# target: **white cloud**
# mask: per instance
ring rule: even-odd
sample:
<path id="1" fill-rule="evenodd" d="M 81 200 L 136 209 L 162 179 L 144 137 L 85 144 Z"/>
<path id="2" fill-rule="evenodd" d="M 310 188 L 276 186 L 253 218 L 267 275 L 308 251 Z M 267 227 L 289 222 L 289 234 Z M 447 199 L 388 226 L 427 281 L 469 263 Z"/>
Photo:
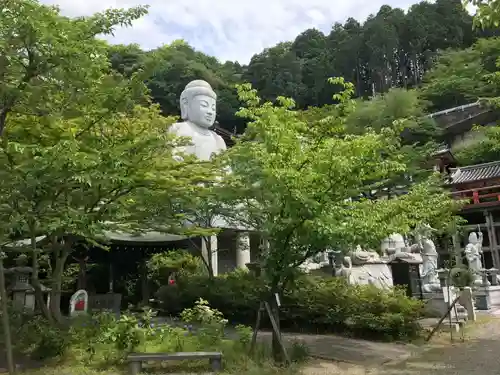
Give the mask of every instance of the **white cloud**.
<path id="1" fill-rule="evenodd" d="M 335 21 L 343 22 L 350 16 L 362 21 L 371 13 L 376 13 L 381 5 L 385 4 L 406 9 L 416 0 L 375 0 L 367 2 L 366 0 L 251 0 L 82 0 L 41 0 L 42 3 L 59 5 L 63 14 L 71 16 L 87 15 L 109 8 L 126 8 L 138 5 L 150 4 L 149 15 L 135 22 L 132 28 L 118 29 L 111 41 L 115 43 L 137 43 L 147 50 L 169 43 L 176 39 L 184 39 L 195 48 L 224 60 L 236 60 L 242 63 L 247 63 L 252 55 L 281 41 L 293 40 L 298 34 L 308 28 L 315 27 L 327 32 Z"/>

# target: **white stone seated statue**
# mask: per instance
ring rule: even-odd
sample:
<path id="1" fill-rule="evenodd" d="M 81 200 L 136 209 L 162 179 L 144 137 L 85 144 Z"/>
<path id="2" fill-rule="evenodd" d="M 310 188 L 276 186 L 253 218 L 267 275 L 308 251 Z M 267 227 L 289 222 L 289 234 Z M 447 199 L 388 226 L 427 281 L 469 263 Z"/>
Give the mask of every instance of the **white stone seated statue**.
<path id="1" fill-rule="evenodd" d="M 201 160 L 208 161 L 215 154 L 225 151 L 227 148 L 223 138 L 210 129 L 214 124 L 216 116 L 216 104 L 217 96 L 210 84 L 202 80 L 195 80 L 187 84 L 180 97 L 181 118 L 183 122 L 173 124 L 169 129 L 170 132 L 178 136 L 187 137 L 191 139 L 191 145 L 183 147 L 180 151 L 196 156 Z"/>
<path id="2" fill-rule="evenodd" d="M 214 124 L 216 117 L 216 104 L 217 96 L 209 83 L 203 80 L 194 80 L 187 84 L 180 97 L 180 104 L 181 118 L 183 122 L 176 123 L 171 126 L 168 131 L 176 136 L 189 138 L 190 144 L 179 148 L 178 152 L 190 155 L 194 155 L 199 159 L 205 161 L 209 161 L 214 154 L 218 154 L 226 150 L 227 147 L 222 137 L 210 129 Z M 227 223 L 223 218 L 215 217 L 212 224 L 214 227 L 246 229 L 243 226 Z"/>

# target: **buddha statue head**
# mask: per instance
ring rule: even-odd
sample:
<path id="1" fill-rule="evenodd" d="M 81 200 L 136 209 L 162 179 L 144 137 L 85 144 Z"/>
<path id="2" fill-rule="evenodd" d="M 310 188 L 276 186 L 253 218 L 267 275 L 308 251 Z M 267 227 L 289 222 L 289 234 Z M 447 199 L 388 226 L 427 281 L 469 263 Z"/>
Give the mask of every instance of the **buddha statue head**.
<path id="1" fill-rule="evenodd" d="M 180 102 L 181 116 L 182 120 L 191 122 L 193 124 L 206 129 L 210 128 L 214 123 L 216 115 L 216 102 L 217 96 L 208 82 L 201 80 L 194 80 L 187 84 L 180 97 Z"/>

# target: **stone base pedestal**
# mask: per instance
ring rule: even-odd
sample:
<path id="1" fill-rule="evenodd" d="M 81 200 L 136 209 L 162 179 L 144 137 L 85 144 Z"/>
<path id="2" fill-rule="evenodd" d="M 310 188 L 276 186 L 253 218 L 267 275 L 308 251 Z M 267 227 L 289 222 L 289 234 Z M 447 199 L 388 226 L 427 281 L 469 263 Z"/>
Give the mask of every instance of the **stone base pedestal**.
<path id="1" fill-rule="evenodd" d="M 442 332 L 446 332 L 459 333 L 461 329 L 465 324 L 465 322 L 464 321 L 460 321 L 456 322 L 457 321 L 452 321 L 451 326 L 448 320 L 446 319 L 442 324 L 439 329 Z"/>
<path id="2" fill-rule="evenodd" d="M 488 310 L 494 307 L 500 307 L 500 286 L 488 285 L 490 286 L 484 286 L 475 288 L 473 295 L 475 300 L 477 310 Z"/>
<path id="3" fill-rule="evenodd" d="M 454 292 L 450 292 L 450 298 L 451 302 L 448 301 L 448 296 L 441 292 L 436 292 L 432 293 L 423 293 L 423 297 L 426 302 L 425 307 L 427 313 L 431 315 L 436 317 L 440 317 L 445 314 L 448 310 L 450 304 L 455 298 Z M 467 320 L 468 318 L 467 310 L 464 307 L 457 303 L 450 313 L 452 321 L 457 322 L 463 320 Z"/>
<path id="4" fill-rule="evenodd" d="M 425 309 L 428 314 L 435 317 L 439 317 L 446 313 L 448 306 L 445 300 L 443 293 L 437 292 L 433 293 L 423 293 L 423 298 L 425 302 Z"/>

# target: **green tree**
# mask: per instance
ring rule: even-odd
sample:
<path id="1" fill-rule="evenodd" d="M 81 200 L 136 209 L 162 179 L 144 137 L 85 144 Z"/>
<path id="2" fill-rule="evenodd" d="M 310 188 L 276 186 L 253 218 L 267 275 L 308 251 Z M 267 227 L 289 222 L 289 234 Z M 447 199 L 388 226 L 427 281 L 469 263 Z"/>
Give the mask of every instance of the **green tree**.
<path id="1" fill-rule="evenodd" d="M 299 107 L 314 106 L 321 105 L 332 96 L 331 86 L 327 84 L 327 78 L 331 75 L 329 63 L 330 63 L 327 47 L 327 39 L 323 33 L 315 29 L 309 29 L 297 36 L 291 47 L 291 52 L 295 54 L 300 63 L 301 69 L 300 79 L 303 86 L 303 90 L 297 94 L 301 95 L 295 97 Z M 298 87 L 301 84 L 297 82 Z"/>
<path id="2" fill-rule="evenodd" d="M 464 0 L 464 5 L 473 5 L 476 9 L 476 13 L 474 17 L 474 25 L 484 28 L 489 27 L 493 27 L 497 28 L 500 24 L 500 0 Z"/>
<path id="3" fill-rule="evenodd" d="M 468 134 L 468 137 L 452 146 L 452 151 L 460 165 L 468 165 L 491 162 L 500 160 L 500 126 L 493 126 L 491 127 L 478 127 Z"/>
<path id="4" fill-rule="evenodd" d="M 365 76 L 365 66 L 362 58 L 365 45 L 363 42 L 363 28 L 361 24 L 353 18 L 349 18 L 344 25 L 337 23 L 333 26 L 327 40 L 330 68 L 333 71 L 327 71 L 328 76 L 336 75 L 344 77 L 348 81 L 355 83 L 355 94 L 359 97 L 363 97 L 367 91 L 367 80 Z M 329 100 L 334 92 L 330 92 Z M 327 100 L 320 104 L 328 103 Z"/>
<path id="5" fill-rule="evenodd" d="M 266 49 L 262 52 L 253 56 L 248 67 L 243 76 L 244 80 L 253 84 L 265 100 L 275 100 L 279 93 L 285 93 L 285 95 L 296 98 L 301 98 L 305 89 L 302 83 L 302 65 L 300 61 L 292 50 L 292 43 L 291 42 L 281 43 L 271 48 Z"/>
<path id="6" fill-rule="evenodd" d="M 223 128 L 232 131 L 236 128 L 242 128 L 242 121 L 235 118 L 234 114 L 239 107 L 236 91 L 233 86 L 239 79 L 241 75 L 241 67 L 237 64 L 228 63 L 222 64 L 215 58 L 195 50 L 183 41 L 180 40 L 147 53 L 144 58 L 144 65 L 147 86 L 151 92 L 152 100 L 160 105 L 163 113 L 168 115 L 178 114 L 179 110 L 178 95 L 191 80 L 202 79 L 210 83 L 219 95 L 218 101 L 217 120 Z"/>
<path id="7" fill-rule="evenodd" d="M 144 61 L 146 55 L 139 45 L 135 44 L 129 45 L 109 45 L 108 55 L 112 68 L 123 75 L 129 77 L 140 70 L 144 69 L 145 65 Z"/>
<path id="8" fill-rule="evenodd" d="M 3 116 L 0 155 L 2 185 L 0 201 L 2 223 L 7 226 L 5 233 L 14 232 L 25 238 L 30 238 L 34 272 L 32 280 L 38 302 L 47 317 L 61 323 L 60 304 L 61 281 L 66 260 L 79 240 L 98 241 L 108 230 L 145 231 L 161 226 L 166 232 L 169 227 L 177 227 L 183 216 L 176 213 L 158 218 L 154 209 L 159 205 L 169 206 L 169 199 L 181 200 L 184 195 L 196 194 L 195 186 L 208 177 L 205 166 L 188 157 L 179 163 L 172 158 L 173 150 L 187 141 L 174 138 L 165 131 L 174 119 L 161 116 L 158 108 L 147 105 L 146 89 L 139 74 L 129 71 L 129 78 L 111 70 L 108 58 L 109 46 L 95 36 L 113 31 L 114 26 L 127 24 L 144 13 L 144 9 L 110 10 L 86 18 L 70 19 L 60 16 L 57 9 L 41 5 L 31 0 L 12 0 L 5 12 L 8 16 L 0 26 L 3 38 L 2 58 L 9 63 L 2 66 L 3 85 L 0 90 Z M 39 248 L 36 239 L 40 234 L 46 237 L 46 248 L 55 264 L 52 274 L 50 312 L 43 301 L 38 271 Z M 136 106 L 141 101 L 145 106 Z"/>
<path id="9" fill-rule="evenodd" d="M 216 249 L 212 249 L 210 238 L 220 232 L 222 218 L 226 215 L 227 209 L 221 197 L 224 192 L 224 185 L 225 173 L 219 157 L 214 157 L 208 162 L 197 161 L 200 174 L 198 180 L 177 176 L 178 179 L 184 179 L 183 183 L 191 185 L 184 191 L 174 197 L 169 189 L 155 191 L 153 196 L 147 199 L 147 202 L 141 202 L 142 207 L 146 207 L 147 216 L 141 219 L 143 225 L 147 223 L 146 227 L 162 232 L 179 234 L 191 238 L 200 238 L 201 242 L 192 241 L 192 245 L 196 248 L 210 278 L 213 278 L 215 267 L 212 256 Z M 178 222 L 167 222 L 168 226 L 165 226 L 165 217 L 178 217 Z M 185 159 L 194 161 L 193 157 L 185 155 Z M 158 202 L 163 202 L 159 207 Z"/>
<path id="10" fill-rule="evenodd" d="M 458 50 L 448 50 L 441 53 L 438 58 L 436 64 L 424 77 L 424 84 L 420 87 L 421 96 L 430 103 L 429 110 L 441 110 L 476 101 L 480 98 L 497 96 L 500 92 L 499 87 L 490 75 L 497 70 L 496 61 L 500 52 L 500 38 L 496 38 L 480 39 L 470 48 Z"/>
<path id="11" fill-rule="evenodd" d="M 7 0 L 3 3 L 0 27 L 0 79 L 2 83 L 0 90 L 0 135 L 8 124 L 9 114 L 17 114 L 48 117 L 55 113 L 70 117 L 81 115 L 81 110 L 96 100 L 104 100 L 93 94 L 94 84 L 102 76 L 102 69 L 107 67 L 106 44 L 95 39 L 95 35 L 111 33 L 114 27 L 120 25 L 128 25 L 147 11 L 141 6 L 127 10 L 110 10 L 85 18 L 71 19 L 61 16 L 57 8 L 40 5 L 36 0 Z M 118 98 L 108 98 L 110 110 L 115 110 L 112 101 Z"/>
<path id="12" fill-rule="evenodd" d="M 298 267 L 308 259 L 325 250 L 332 248 L 345 250 L 356 245 L 378 245 L 383 238 L 394 232 L 405 233 L 425 222 L 442 228 L 453 220 L 455 203 L 440 187 L 440 183 L 430 178 L 411 187 L 406 194 L 387 199 L 374 199 L 358 198 L 378 188 L 408 169 L 401 156 L 401 121 L 389 124 L 379 132 L 368 131 L 360 135 L 346 134 L 344 116 L 330 116 L 312 123 L 303 122 L 301 114 L 293 109 L 293 100 L 280 97 L 276 106 L 268 102 L 261 105 L 255 91 L 248 84 L 239 87 L 240 96 L 248 105 L 239 113 L 250 120 L 245 134 L 226 155 L 233 171 L 225 196 L 237 210 L 233 210 L 233 220 L 258 230 L 269 244 L 259 262 L 269 291 L 266 297 L 278 314 L 274 294 L 280 293 L 295 280 Z M 337 79 L 333 82 L 346 86 L 346 91 L 336 96 L 338 113 L 350 113 L 353 103 L 349 98 L 353 91 L 353 86 Z"/>
<path id="13" fill-rule="evenodd" d="M 423 178 L 427 178 L 429 174 L 429 161 L 433 159 L 432 155 L 438 148 L 438 142 L 442 132 L 440 127 L 431 119 L 425 116 L 425 102 L 419 98 L 419 93 L 415 90 L 407 90 L 399 88 L 392 88 L 387 93 L 377 95 L 370 100 L 359 101 L 354 110 L 346 116 L 346 129 L 349 133 L 362 134 L 368 130 L 380 133 L 390 124 L 399 122 L 403 129 L 400 135 L 401 149 L 401 154 L 407 167 L 400 175 L 400 177 L 391 179 L 384 187 L 388 193 L 399 190 L 404 186 L 408 186 L 410 181 L 415 182 Z"/>

